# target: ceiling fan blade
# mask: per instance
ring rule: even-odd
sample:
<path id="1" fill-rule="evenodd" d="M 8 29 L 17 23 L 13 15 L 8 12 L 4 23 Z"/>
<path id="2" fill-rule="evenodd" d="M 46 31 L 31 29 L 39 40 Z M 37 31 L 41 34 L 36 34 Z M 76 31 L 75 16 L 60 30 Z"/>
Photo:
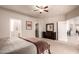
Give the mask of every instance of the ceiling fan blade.
<path id="1" fill-rule="evenodd" d="M 37 11 L 39 10 L 35 10 L 33 11 Z"/>
<path id="2" fill-rule="evenodd" d="M 43 10 L 46 12 L 48 12 L 48 10 Z"/>
<path id="3" fill-rule="evenodd" d="M 37 8 L 41 8 L 40 7 L 36 5 Z"/>
<path id="4" fill-rule="evenodd" d="M 48 8 L 48 6 L 45 6 L 44 9 Z"/>

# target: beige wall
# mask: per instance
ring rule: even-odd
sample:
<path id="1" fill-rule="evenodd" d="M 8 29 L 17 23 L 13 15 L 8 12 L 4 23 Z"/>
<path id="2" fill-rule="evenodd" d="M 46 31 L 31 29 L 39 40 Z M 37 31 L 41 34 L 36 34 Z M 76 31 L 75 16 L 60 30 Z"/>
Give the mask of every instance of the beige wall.
<path id="1" fill-rule="evenodd" d="M 65 15 L 67 20 L 68 19 L 69 19 L 79 16 L 79 7 L 77 7 L 77 8 L 71 11 Z"/>
<path id="2" fill-rule="evenodd" d="M 54 32 L 57 32 L 57 22 L 60 21 L 64 21 L 65 20 L 65 16 L 63 15 L 58 15 L 60 16 L 55 16 L 51 18 L 43 19 L 38 19 L 38 22 L 40 26 L 39 25 L 39 30 L 40 34 L 39 32 L 40 37 L 42 37 L 42 32 L 45 31 L 46 31 L 46 24 L 50 23 L 54 23 Z"/>
<path id="3" fill-rule="evenodd" d="M 22 35 L 26 37 L 30 37 L 28 36 L 32 37 L 35 37 L 35 23 L 37 22 L 35 18 L 31 17 L 30 17 L 23 15 L 13 12 L 6 10 L 0 8 L 0 38 L 9 37 L 10 35 L 10 20 L 11 18 L 16 19 L 18 19 L 22 21 Z M 32 21 L 32 26 L 33 24 L 32 30 L 26 30 L 26 25 L 25 27 L 26 21 L 27 20 Z"/>
<path id="4" fill-rule="evenodd" d="M 51 18 L 46 19 L 46 23 L 44 24 L 50 23 L 54 23 L 54 32 L 56 32 L 57 28 L 57 23 L 58 21 L 62 21 L 65 20 L 65 16 L 63 15 L 57 15 L 59 16 L 55 16 Z"/>
<path id="5" fill-rule="evenodd" d="M 5 10 L 0 8 L 0 38 L 7 37 L 9 37 L 10 33 L 10 23 L 9 25 L 10 18 L 18 19 L 22 21 L 22 35 L 25 37 L 35 37 L 35 23 L 39 23 L 39 37 L 42 37 L 42 32 L 45 31 L 46 31 L 46 24 L 49 23 L 54 23 L 54 31 L 55 33 L 57 29 L 56 25 L 57 27 L 56 23 L 59 21 L 65 20 L 65 16 L 63 15 L 58 15 L 51 18 L 44 19 L 36 18 L 31 17 L 23 15 L 13 12 Z M 32 30 L 26 30 L 26 25 L 25 27 L 26 21 L 27 20 L 32 21 L 33 24 L 31 25 L 33 25 Z"/>

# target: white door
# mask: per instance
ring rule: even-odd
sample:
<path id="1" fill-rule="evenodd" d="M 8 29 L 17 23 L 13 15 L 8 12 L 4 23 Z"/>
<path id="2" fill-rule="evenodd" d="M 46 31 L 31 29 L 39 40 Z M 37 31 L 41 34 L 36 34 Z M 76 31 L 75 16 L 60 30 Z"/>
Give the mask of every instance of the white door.
<path id="1" fill-rule="evenodd" d="M 59 21 L 58 24 L 58 40 L 65 41 L 67 41 L 67 26 L 66 21 Z"/>
<path id="2" fill-rule="evenodd" d="M 14 19 L 10 19 L 10 38 L 14 38 L 18 37 L 19 32 L 21 35 L 21 20 Z"/>

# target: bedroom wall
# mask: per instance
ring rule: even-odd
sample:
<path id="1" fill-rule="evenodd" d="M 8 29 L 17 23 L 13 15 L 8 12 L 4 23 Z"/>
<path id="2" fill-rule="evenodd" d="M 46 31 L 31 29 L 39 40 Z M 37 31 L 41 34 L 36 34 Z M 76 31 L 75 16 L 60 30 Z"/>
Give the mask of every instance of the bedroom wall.
<path id="1" fill-rule="evenodd" d="M 21 14 L 10 11 L 0 8 L 0 38 L 9 37 L 10 35 L 10 19 L 18 19 L 22 21 L 22 36 L 27 37 L 31 36 L 29 37 L 35 37 L 35 24 L 37 21 L 35 18 L 27 16 L 28 15 L 21 15 Z M 25 27 L 26 23 L 26 20 L 32 21 L 32 26 L 33 24 L 32 29 L 33 30 L 26 30 L 26 25 Z"/>
<path id="2" fill-rule="evenodd" d="M 72 33 L 74 34 L 71 36 L 72 39 L 75 39 L 76 36 L 75 36 L 76 34 L 75 34 L 76 29 L 75 29 L 75 24 L 79 24 L 79 21 L 78 21 L 79 20 L 79 7 L 78 7 L 75 9 L 67 13 L 67 14 L 65 14 L 65 18 L 67 20 L 67 23 L 74 25 L 73 27 L 73 32 Z M 67 40 L 66 39 L 63 40 L 68 41 L 70 40 L 70 38 L 68 38 L 67 33 L 63 33 L 66 34 L 64 37 L 67 37 Z M 68 30 L 68 24 L 67 24 L 67 29 L 65 32 Z M 69 21 L 69 22 L 68 22 Z"/>
<path id="3" fill-rule="evenodd" d="M 46 19 L 44 20 L 46 20 L 45 24 L 50 23 L 54 23 L 54 32 L 58 31 L 57 30 L 57 23 L 58 21 L 62 21 L 65 20 L 65 16 L 63 15 L 59 15 Z"/>
<path id="4" fill-rule="evenodd" d="M 49 23 L 54 23 L 54 31 L 55 33 L 57 29 L 56 25 L 57 27 L 56 23 L 59 21 L 65 20 L 65 16 L 63 15 L 59 15 L 52 17 L 46 18 L 48 19 L 35 18 L 24 15 L 19 14 L 11 11 L 5 10 L 1 8 L 0 9 L 0 38 L 9 37 L 10 33 L 10 23 L 9 25 L 10 18 L 18 19 L 22 21 L 22 36 L 27 37 L 35 37 L 35 23 L 39 23 L 39 37 L 42 37 L 42 32 L 45 31 L 46 31 L 46 24 Z M 32 26 L 33 24 L 32 30 L 26 30 L 26 25 L 25 27 L 26 21 L 27 20 L 33 21 L 32 22 Z"/>
<path id="5" fill-rule="evenodd" d="M 42 36 L 42 32 L 45 31 L 46 31 L 46 24 L 50 23 L 54 23 L 54 32 L 57 32 L 57 23 L 58 21 L 62 21 L 65 20 L 65 16 L 63 15 L 59 16 L 61 15 L 58 16 L 58 15 L 50 18 L 49 16 L 49 18 L 39 19 L 39 22 L 38 20 L 40 27 L 39 26 L 40 30 L 39 32 L 41 32 L 39 34 L 41 38 Z"/>
<path id="6" fill-rule="evenodd" d="M 66 16 L 66 20 L 71 21 L 69 23 L 73 22 L 71 23 L 74 24 L 72 23 L 77 24 L 79 24 L 79 7 L 77 7 L 77 8 L 71 11 L 64 16 Z M 74 30 L 75 30 L 75 29 L 74 28 Z"/>
<path id="7" fill-rule="evenodd" d="M 67 32 L 70 28 L 70 26 L 72 30 L 71 31 L 71 35 L 69 37 L 69 35 L 67 36 L 68 40 L 72 39 L 70 40 L 76 40 L 74 41 L 79 40 L 79 36 L 77 32 L 76 34 L 76 30 L 79 31 L 79 16 L 76 17 L 74 17 L 72 18 L 67 20 L 67 26 L 68 24 L 67 28 Z"/>
<path id="8" fill-rule="evenodd" d="M 56 39 L 60 40 L 59 39 L 58 34 L 59 34 L 61 33 L 57 33 L 57 23 L 60 21 L 64 21 L 65 20 L 65 16 L 63 15 L 59 15 L 55 16 L 51 18 L 46 19 L 46 24 L 49 23 L 54 23 L 54 32 L 56 32 Z"/>

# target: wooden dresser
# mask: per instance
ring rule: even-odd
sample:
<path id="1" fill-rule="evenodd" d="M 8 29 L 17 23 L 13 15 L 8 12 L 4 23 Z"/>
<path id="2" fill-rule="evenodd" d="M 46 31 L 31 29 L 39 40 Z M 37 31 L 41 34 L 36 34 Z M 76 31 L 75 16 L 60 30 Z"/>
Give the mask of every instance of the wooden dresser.
<path id="1" fill-rule="evenodd" d="M 44 32 L 42 32 L 42 37 L 45 38 L 56 40 L 56 32 L 48 31 Z"/>

